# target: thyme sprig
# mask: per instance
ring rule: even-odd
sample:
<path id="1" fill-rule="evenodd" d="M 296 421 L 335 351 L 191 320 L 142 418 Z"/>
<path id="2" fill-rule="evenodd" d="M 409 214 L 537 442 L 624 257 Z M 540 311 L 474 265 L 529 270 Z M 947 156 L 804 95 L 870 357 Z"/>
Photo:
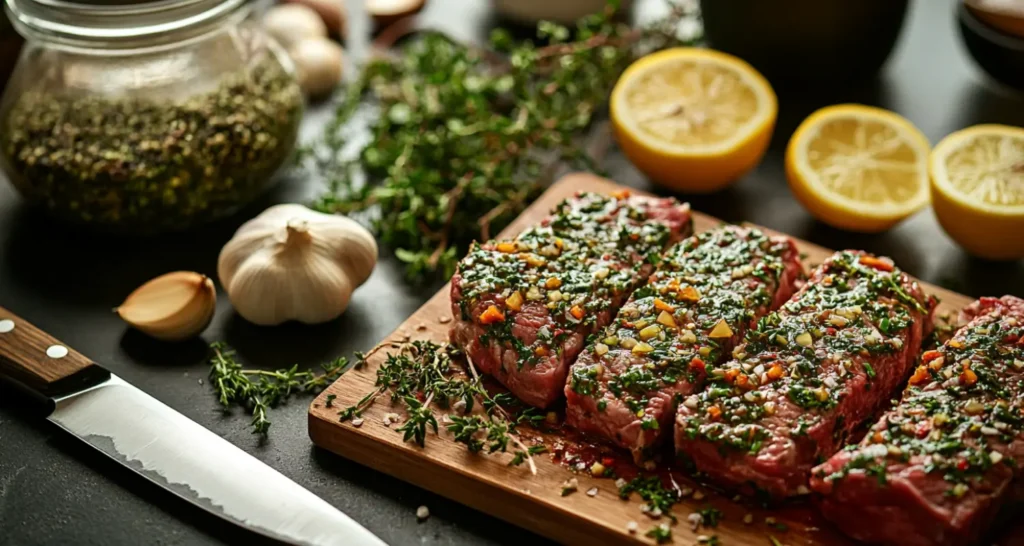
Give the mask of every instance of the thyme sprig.
<path id="1" fill-rule="evenodd" d="M 354 404 L 340 411 L 339 418 L 344 421 L 358 417 L 382 395 L 388 393 L 392 401 L 404 403 L 407 415 L 405 423 L 396 430 L 403 433 L 403 441 L 412 441 L 424 448 L 429 428 L 437 435 L 439 426 L 430 404 L 443 409 L 452 409 L 455 413 L 446 414 L 449 421 L 445 428 L 452 433 L 455 441 L 464 444 L 470 452 L 512 453 L 511 467 L 527 463 L 534 474 L 536 469 L 532 456 L 544 452 L 547 448 L 542 445 L 526 446 L 517 432 L 517 427 L 523 424 L 538 426 L 546 416 L 532 407 L 518 412 L 510 409 L 519 404 L 517 400 L 507 393 L 491 395 L 483 384 L 472 363 L 468 359 L 471 377 L 467 378 L 453 359 L 449 346 L 421 340 L 401 344 L 398 351 L 389 353 L 376 372 L 375 388 Z M 480 412 L 472 413 L 478 402 Z"/>
<path id="2" fill-rule="evenodd" d="M 211 344 L 212 355 L 210 361 L 210 381 L 216 392 L 220 404 L 226 408 L 237 405 L 251 411 L 253 433 L 266 436 L 271 425 L 268 414 L 271 409 L 285 402 L 294 394 L 317 394 L 343 374 L 348 362 L 347 358 L 341 357 L 321 365 L 322 372 L 300 371 L 297 365 L 277 371 L 253 369 L 244 369 L 234 350 L 223 342 L 215 342 Z"/>
<path id="3" fill-rule="evenodd" d="M 676 36 L 679 21 L 687 14 L 679 7 L 666 19 L 638 30 L 613 19 L 618 2 L 613 0 L 603 13 L 581 19 L 573 29 L 548 22 L 539 24 L 537 34 L 547 45 L 514 41 L 507 31 L 495 30 L 487 47 L 460 43 L 441 33 L 427 31 L 392 54 L 384 54 L 371 59 L 337 105 L 336 114 L 317 143 L 305 149 L 301 164 L 328 183 L 328 191 L 313 204 L 320 211 L 335 213 L 365 213 L 384 243 L 405 263 L 408 277 L 422 281 L 440 272 L 448 277 L 472 240 L 487 240 L 519 213 L 545 188 L 560 160 L 576 168 L 597 170 L 594 159 L 584 150 L 579 138 L 605 103 L 619 74 L 643 53 L 683 43 Z M 368 139 L 352 126 L 370 116 Z"/>

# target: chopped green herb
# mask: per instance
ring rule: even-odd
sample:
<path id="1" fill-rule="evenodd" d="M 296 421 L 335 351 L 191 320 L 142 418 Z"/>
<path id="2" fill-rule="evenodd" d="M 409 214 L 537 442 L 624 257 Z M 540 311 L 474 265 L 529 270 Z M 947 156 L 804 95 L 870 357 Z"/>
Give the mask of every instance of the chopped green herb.
<path id="1" fill-rule="evenodd" d="M 672 540 L 672 531 L 668 524 L 662 523 L 653 527 L 645 533 L 646 536 L 652 538 L 659 544 L 663 544 Z"/>

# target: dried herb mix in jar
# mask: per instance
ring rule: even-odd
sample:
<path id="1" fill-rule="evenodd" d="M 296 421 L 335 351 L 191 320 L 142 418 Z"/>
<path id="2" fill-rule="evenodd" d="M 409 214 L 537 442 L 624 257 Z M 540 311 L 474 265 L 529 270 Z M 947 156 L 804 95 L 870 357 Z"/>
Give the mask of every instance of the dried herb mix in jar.
<path id="1" fill-rule="evenodd" d="M 303 106 L 301 93 L 293 77 L 273 59 L 266 58 L 246 69 L 225 75 L 216 89 L 178 102 L 148 98 L 71 96 L 32 90 L 17 98 L 0 129 L 0 151 L 15 185 L 27 199 L 71 220 L 138 232 L 175 230 L 224 214 L 254 198 L 293 151 Z"/>

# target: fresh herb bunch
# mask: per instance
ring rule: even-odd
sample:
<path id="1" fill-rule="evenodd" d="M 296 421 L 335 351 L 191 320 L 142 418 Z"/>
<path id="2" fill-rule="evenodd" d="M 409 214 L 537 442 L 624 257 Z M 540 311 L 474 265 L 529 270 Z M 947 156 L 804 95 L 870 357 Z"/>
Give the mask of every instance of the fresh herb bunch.
<path id="1" fill-rule="evenodd" d="M 412 441 L 424 448 L 428 429 L 438 432 L 438 422 L 431 408 L 432 403 L 440 408 L 453 410 L 455 414 L 449 414 L 447 428 L 457 442 L 464 444 L 470 452 L 505 453 L 510 452 L 514 455 L 509 466 L 518 466 L 528 462 L 532 472 L 537 472 L 531 456 L 547 451 L 544 445 L 526 446 L 519 437 L 517 427 L 523 424 L 539 426 L 546 416 L 534 407 L 514 411 L 519 402 L 511 394 L 503 393 L 492 396 L 481 381 L 470 361 L 469 366 L 473 377 L 467 378 L 453 359 L 448 346 L 426 341 L 418 340 L 402 344 L 398 352 L 388 354 L 376 373 L 375 389 L 351 406 L 338 413 L 341 421 L 357 418 L 383 394 L 388 393 L 393 402 L 401 401 L 406 407 L 406 422 L 396 430 L 403 433 L 403 441 Z M 478 401 L 480 412 L 472 413 Z M 368 355 L 359 355 L 363 363 Z"/>
<path id="2" fill-rule="evenodd" d="M 439 272 L 450 277 L 458 260 L 473 240 L 487 240 L 514 218 L 546 187 L 560 158 L 577 167 L 594 168 L 593 161 L 579 144 L 579 137 L 605 102 L 621 71 L 642 54 L 682 43 L 675 35 L 686 10 L 678 6 L 668 18 L 639 30 L 613 20 L 618 1 L 611 1 L 603 13 L 581 19 L 574 30 L 547 21 L 538 25 L 538 36 L 548 44 L 516 43 L 505 30 L 495 30 L 487 49 L 460 43 L 440 33 L 426 33 L 393 55 L 372 59 L 344 97 L 320 142 L 307 149 L 301 162 L 327 181 L 330 190 L 313 205 L 320 211 L 335 213 L 367 213 L 380 237 L 406 265 L 408 278 L 422 282 Z M 367 142 L 353 143 L 351 123 L 368 101 L 378 109 Z M 349 143 L 359 148 L 358 157 L 353 159 Z"/>
<path id="3" fill-rule="evenodd" d="M 268 416 L 269 410 L 286 401 L 294 394 L 315 394 L 321 392 L 344 372 L 349 360 L 343 357 L 322 364 L 322 373 L 318 374 L 312 371 L 299 371 L 297 365 L 276 371 L 244 369 L 233 350 L 223 342 L 211 343 L 212 350 L 210 380 L 218 396 L 219 403 L 226 408 L 236 404 L 252 411 L 253 433 L 266 435 L 271 425 Z"/>

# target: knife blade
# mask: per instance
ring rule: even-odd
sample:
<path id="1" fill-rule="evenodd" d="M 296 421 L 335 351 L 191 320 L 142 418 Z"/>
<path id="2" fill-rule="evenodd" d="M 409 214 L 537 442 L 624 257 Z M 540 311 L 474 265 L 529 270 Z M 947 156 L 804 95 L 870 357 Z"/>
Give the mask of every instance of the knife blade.
<path id="1" fill-rule="evenodd" d="M 337 509 L 241 449 L 116 376 L 0 306 L 0 375 L 52 402 L 49 421 L 157 485 L 203 509 L 260 534 L 286 543 L 316 545 L 385 546 L 384 542 Z"/>

